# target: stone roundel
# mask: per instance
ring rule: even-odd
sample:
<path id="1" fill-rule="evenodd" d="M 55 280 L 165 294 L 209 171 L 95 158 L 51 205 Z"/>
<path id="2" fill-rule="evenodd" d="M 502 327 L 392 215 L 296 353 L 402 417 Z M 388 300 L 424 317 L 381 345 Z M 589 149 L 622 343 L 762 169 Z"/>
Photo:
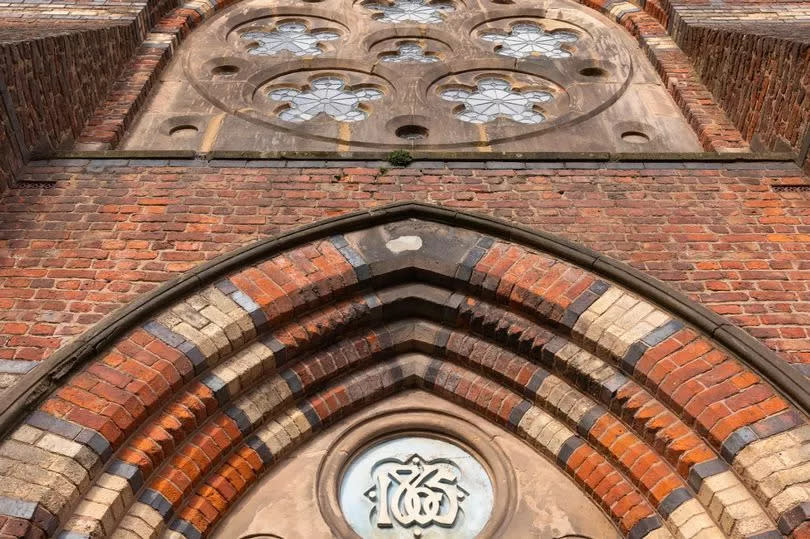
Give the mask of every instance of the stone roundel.
<path id="1" fill-rule="evenodd" d="M 378 537 L 382 538 L 445 537 L 449 533 L 452 537 L 467 538 L 495 536 L 504 531 L 516 504 L 514 471 L 502 452 L 485 434 L 472 424 L 450 414 L 414 408 L 406 411 L 380 414 L 351 427 L 330 447 L 318 473 L 319 504 L 323 515 L 337 535 L 343 537 Z"/>

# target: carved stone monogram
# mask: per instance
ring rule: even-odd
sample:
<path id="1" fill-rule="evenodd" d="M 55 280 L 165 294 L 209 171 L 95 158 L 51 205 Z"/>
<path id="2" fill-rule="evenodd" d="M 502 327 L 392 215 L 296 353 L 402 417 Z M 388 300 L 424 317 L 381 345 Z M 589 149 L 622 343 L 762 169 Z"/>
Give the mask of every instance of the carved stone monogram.
<path id="1" fill-rule="evenodd" d="M 477 458 L 458 445 L 441 439 L 418 435 L 385 440 L 369 447 L 352 460 L 343 474 L 338 496 L 343 517 L 360 537 L 387 539 L 474 539 L 485 526 L 491 515 L 494 501 L 494 492 L 489 475 Z"/>
<path id="2" fill-rule="evenodd" d="M 404 462 L 396 459 L 385 459 L 377 463 L 372 470 L 373 485 L 364 495 L 375 504 L 371 516 L 378 528 L 390 528 L 397 524 L 406 528 L 417 525 L 412 529 L 414 536 L 420 536 L 423 528 L 434 526 L 452 527 L 459 513 L 459 505 L 468 493 L 458 484 L 461 472 L 457 466 L 451 462 L 443 460 L 427 461 L 415 453 Z"/>

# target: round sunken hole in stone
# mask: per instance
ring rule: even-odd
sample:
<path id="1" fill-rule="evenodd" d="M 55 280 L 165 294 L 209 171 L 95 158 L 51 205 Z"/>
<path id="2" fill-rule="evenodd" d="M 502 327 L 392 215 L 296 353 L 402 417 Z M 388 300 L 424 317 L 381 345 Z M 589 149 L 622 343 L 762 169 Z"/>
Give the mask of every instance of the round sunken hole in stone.
<path id="1" fill-rule="evenodd" d="M 239 67 L 232 65 L 222 65 L 216 67 L 212 69 L 212 74 L 215 76 L 231 76 L 235 74 L 239 71 Z"/>
<path id="2" fill-rule="evenodd" d="M 627 131 L 620 134 L 623 141 L 636 144 L 642 144 L 650 141 L 650 137 L 647 135 L 639 131 Z"/>
<path id="3" fill-rule="evenodd" d="M 407 140 L 422 140 L 427 138 L 429 133 L 428 129 L 422 126 L 416 125 L 406 125 L 396 129 L 395 133 L 397 137 Z"/>
<path id="4" fill-rule="evenodd" d="M 589 77 L 600 77 L 605 75 L 608 73 L 604 69 L 597 67 L 587 67 L 580 70 L 579 73 L 584 76 Z"/>
<path id="5" fill-rule="evenodd" d="M 192 125 L 185 124 L 187 125 L 181 125 L 171 128 L 169 132 L 170 136 L 181 138 L 186 138 L 190 137 L 195 136 L 198 131 L 198 128 Z"/>

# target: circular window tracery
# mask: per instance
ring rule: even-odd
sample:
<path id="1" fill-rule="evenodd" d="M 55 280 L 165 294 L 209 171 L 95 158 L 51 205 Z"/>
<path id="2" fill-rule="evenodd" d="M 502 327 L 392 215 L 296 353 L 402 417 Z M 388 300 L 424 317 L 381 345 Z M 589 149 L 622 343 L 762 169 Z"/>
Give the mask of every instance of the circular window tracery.
<path id="1" fill-rule="evenodd" d="M 355 122 L 365 120 L 369 113 L 361 108 L 361 103 L 381 99 L 384 92 L 374 88 L 362 88 L 354 89 L 348 88 L 344 81 L 336 77 L 323 77 L 312 80 L 308 90 L 303 91 L 293 88 L 281 88 L 269 92 L 268 97 L 272 100 L 289 104 L 279 112 L 279 119 L 290 122 L 303 122 L 314 118 L 319 115 L 324 115 L 341 122 Z"/>
<path id="2" fill-rule="evenodd" d="M 323 54 L 323 49 L 319 43 L 338 40 L 341 36 L 335 31 L 321 31 L 311 32 L 305 23 L 294 21 L 285 21 L 280 23 L 272 30 L 268 31 L 254 30 L 243 32 L 240 36 L 242 40 L 248 41 L 248 53 L 257 56 L 272 56 L 286 52 L 299 57 L 315 56 Z"/>
<path id="3" fill-rule="evenodd" d="M 375 12 L 371 17 L 380 22 L 394 24 L 410 22 L 421 24 L 441 24 L 444 20 L 442 14 L 456 11 L 452 3 L 444 1 L 429 2 L 428 0 L 394 0 L 390 4 L 386 4 L 374 1 L 362 3 L 364 7 Z"/>

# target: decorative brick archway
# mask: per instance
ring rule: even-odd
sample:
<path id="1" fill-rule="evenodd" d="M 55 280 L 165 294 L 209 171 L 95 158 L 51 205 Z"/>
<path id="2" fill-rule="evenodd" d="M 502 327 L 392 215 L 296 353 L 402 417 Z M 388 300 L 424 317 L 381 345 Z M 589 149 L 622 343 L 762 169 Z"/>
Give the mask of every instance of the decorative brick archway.
<path id="1" fill-rule="evenodd" d="M 0 511 L 7 516 L 4 530 L 69 538 L 89 536 L 152 537 L 170 530 L 186 537 L 203 537 L 274 463 L 335 420 L 407 387 L 419 387 L 455 402 L 516 433 L 576 481 L 628 537 L 690 537 L 701 531 L 738 537 L 809 533 L 805 518 L 809 501 L 800 469 L 807 465 L 807 393 L 789 368 L 751 338 L 713 314 L 621 264 L 562 240 L 485 218 L 417 204 L 404 204 L 330 220 L 244 249 L 188 273 L 101 324 L 27 376 L 4 402 Z"/>

